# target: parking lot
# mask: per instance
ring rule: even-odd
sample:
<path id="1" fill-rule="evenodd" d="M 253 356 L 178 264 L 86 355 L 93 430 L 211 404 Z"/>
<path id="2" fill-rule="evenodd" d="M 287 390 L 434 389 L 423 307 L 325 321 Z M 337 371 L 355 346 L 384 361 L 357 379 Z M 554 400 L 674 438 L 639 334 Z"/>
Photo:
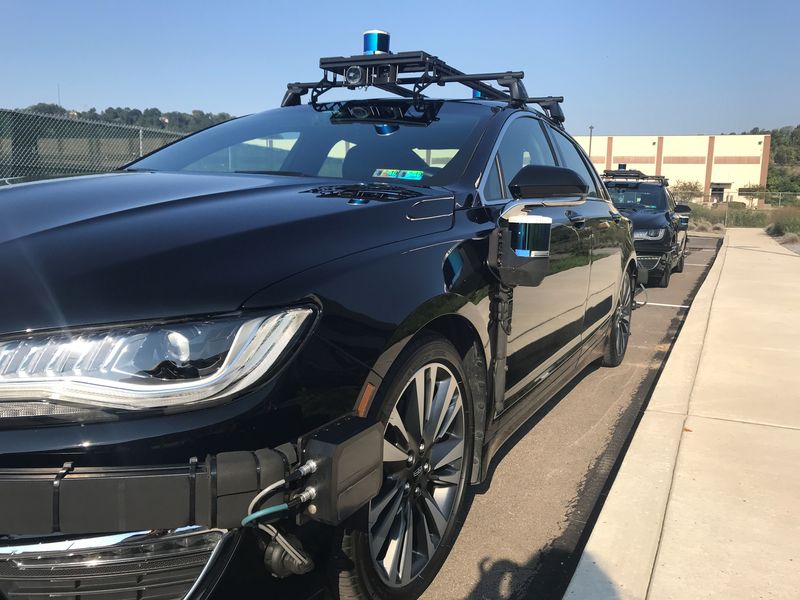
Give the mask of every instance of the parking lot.
<path id="1" fill-rule="evenodd" d="M 424 595 L 424 599 L 562 598 L 610 483 L 610 479 L 686 315 L 687 309 L 715 258 L 720 239 L 709 235 L 690 235 L 685 271 L 674 275 L 668 289 L 649 288 L 636 299 L 648 303 L 634 312 L 632 337 L 624 364 L 615 369 L 589 367 L 551 402 L 508 443 L 493 462 L 489 481 L 475 491 L 469 513 L 445 566 Z"/>

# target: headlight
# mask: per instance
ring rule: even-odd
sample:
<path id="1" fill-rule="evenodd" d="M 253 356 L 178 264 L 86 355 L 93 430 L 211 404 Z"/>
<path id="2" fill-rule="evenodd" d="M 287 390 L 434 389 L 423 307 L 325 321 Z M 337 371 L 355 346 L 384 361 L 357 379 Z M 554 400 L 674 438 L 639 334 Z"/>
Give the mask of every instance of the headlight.
<path id="1" fill-rule="evenodd" d="M 664 227 L 659 229 L 634 230 L 633 235 L 633 239 L 638 240 L 659 240 L 663 238 L 665 231 Z"/>
<path id="2" fill-rule="evenodd" d="M 230 396 L 252 385 L 269 371 L 295 342 L 302 327 L 313 313 L 309 308 L 297 308 L 266 316 L 231 317 L 170 324 L 161 323 L 36 335 L 0 341 L 0 417 L 66 414 L 88 408 L 106 408 L 132 411 L 173 407 L 185 407 Z"/>

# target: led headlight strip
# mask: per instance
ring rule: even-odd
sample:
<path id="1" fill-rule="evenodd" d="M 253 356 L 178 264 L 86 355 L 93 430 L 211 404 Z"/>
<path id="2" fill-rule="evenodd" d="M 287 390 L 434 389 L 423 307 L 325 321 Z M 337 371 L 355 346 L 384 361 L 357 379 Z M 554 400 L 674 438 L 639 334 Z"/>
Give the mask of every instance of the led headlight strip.
<path id="1" fill-rule="evenodd" d="M 4 406 L 23 406 L 36 401 L 52 407 L 54 414 L 67 407 L 119 409 L 132 411 L 189 406 L 230 396 L 252 385 L 262 377 L 297 340 L 299 331 L 314 311 L 307 308 L 293 308 L 268 316 L 228 318 L 171 324 L 132 326 L 43 335 L 0 341 L 0 414 L 14 414 L 3 410 Z"/>
<path id="2" fill-rule="evenodd" d="M 633 236 L 634 239 L 642 240 L 646 239 L 653 240 L 659 240 L 663 238 L 665 232 L 665 228 L 660 228 L 656 229 L 651 229 L 645 230 L 643 229 L 634 231 Z"/>

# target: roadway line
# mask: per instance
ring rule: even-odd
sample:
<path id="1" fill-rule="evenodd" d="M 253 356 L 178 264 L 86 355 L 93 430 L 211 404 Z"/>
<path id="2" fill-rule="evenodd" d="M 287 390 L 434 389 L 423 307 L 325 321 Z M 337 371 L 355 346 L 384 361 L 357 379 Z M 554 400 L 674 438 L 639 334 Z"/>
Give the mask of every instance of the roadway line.
<path id="1" fill-rule="evenodd" d="M 683 305 L 667 304 L 651 302 L 644 303 L 636 303 L 640 306 L 654 306 L 674 308 L 679 308 L 683 309 L 690 308 L 690 305 Z"/>

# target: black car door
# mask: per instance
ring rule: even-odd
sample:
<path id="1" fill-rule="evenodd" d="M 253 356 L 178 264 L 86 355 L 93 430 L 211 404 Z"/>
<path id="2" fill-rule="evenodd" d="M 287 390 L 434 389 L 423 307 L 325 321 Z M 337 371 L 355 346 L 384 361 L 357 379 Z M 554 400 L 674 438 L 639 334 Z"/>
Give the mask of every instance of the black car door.
<path id="1" fill-rule="evenodd" d="M 513 311 L 511 332 L 508 340 L 504 410 L 528 395 L 570 359 L 580 343 L 586 296 L 589 280 L 589 248 L 582 243 L 581 229 L 585 227 L 580 203 L 561 207 L 555 198 L 552 206 L 535 206 L 529 214 L 552 218 L 549 272 L 538 287 L 516 286 L 513 292 Z M 534 117 L 522 116 L 509 122 L 501 135 L 482 187 L 482 197 L 486 203 L 504 205 L 512 200 L 507 184 L 521 168 L 529 164 L 556 166 L 556 162 L 540 121 Z"/>
<path id="2" fill-rule="evenodd" d="M 585 340 L 605 323 L 613 311 L 616 294 L 619 288 L 622 262 L 622 246 L 625 233 L 625 225 L 620 214 L 607 198 L 607 194 L 586 157 L 577 145 L 560 131 L 547 127 L 562 165 L 579 173 L 589 186 L 589 197 L 583 208 L 583 214 L 586 219 L 586 224 L 582 231 L 586 244 L 591 245 L 591 265 L 585 319 L 582 328 L 582 335 Z"/>

